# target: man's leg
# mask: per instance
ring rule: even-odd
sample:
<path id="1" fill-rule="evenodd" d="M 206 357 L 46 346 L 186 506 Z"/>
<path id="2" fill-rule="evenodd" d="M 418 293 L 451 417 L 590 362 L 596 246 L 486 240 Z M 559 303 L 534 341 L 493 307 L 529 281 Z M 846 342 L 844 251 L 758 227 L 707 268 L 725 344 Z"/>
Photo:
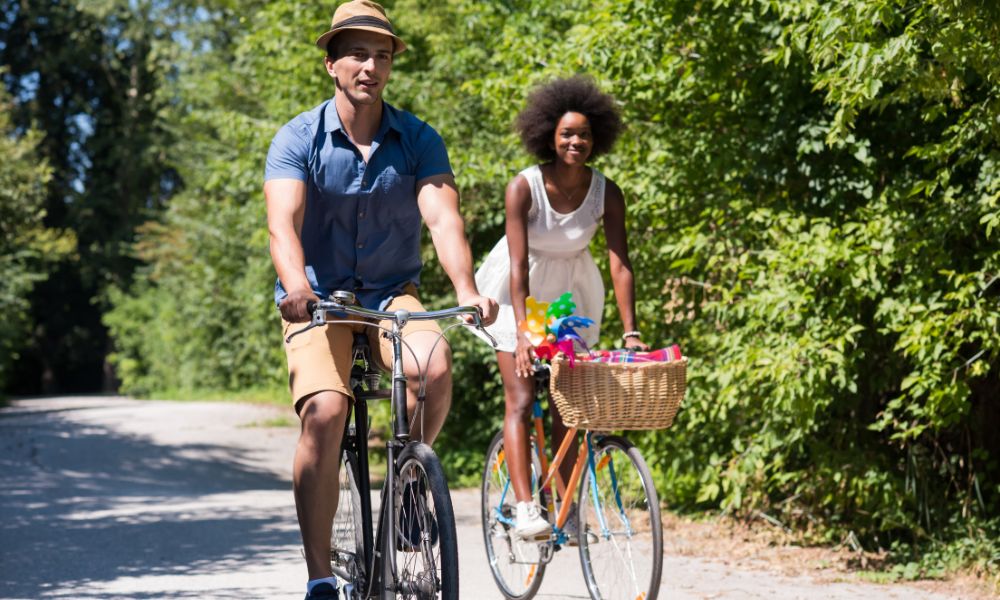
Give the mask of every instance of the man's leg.
<path id="1" fill-rule="evenodd" d="M 285 344 L 291 395 L 301 422 L 301 430 L 293 464 L 294 496 L 310 581 L 332 576 L 330 561 L 330 539 L 333 519 L 337 509 L 340 448 L 350 403 L 349 380 L 353 334 L 350 327 L 342 325 L 331 325 L 309 330 Z M 305 326 L 284 322 L 284 336 Z"/>
<path id="2" fill-rule="evenodd" d="M 407 409 L 411 424 L 410 431 L 411 439 L 419 439 L 428 444 L 432 443 L 440 432 L 451 405 L 452 380 L 451 369 L 451 349 L 445 338 L 438 341 L 442 329 L 433 321 L 410 321 L 403 330 L 403 338 L 413 351 L 403 348 L 404 372 L 408 380 Z M 426 310 L 416 296 L 415 289 L 411 286 L 405 293 L 395 297 L 385 310 L 389 311 L 404 309 L 414 313 Z M 392 357 L 392 342 L 380 335 L 377 342 L 380 363 L 391 371 Z M 425 401 L 414 419 L 420 382 L 421 371 L 426 376 Z M 391 326 L 387 321 L 380 324 L 387 327 Z M 413 354 L 418 358 L 415 363 Z"/>
<path id="3" fill-rule="evenodd" d="M 408 379 L 407 409 L 411 422 L 411 438 L 421 440 L 430 445 L 440 432 L 451 406 L 452 390 L 452 367 L 450 347 L 444 339 L 438 344 L 431 355 L 431 350 L 437 337 L 436 333 L 425 331 L 414 332 L 404 338 L 414 351 L 426 376 L 425 400 L 420 412 L 416 412 L 418 403 L 419 373 L 412 356 L 407 353 L 404 357 L 404 372 Z"/>
<path id="4" fill-rule="evenodd" d="M 306 397 L 300 403 L 301 434 L 296 449 L 293 467 L 294 495 L 309 577 L 313 580 L 331 576 L 330 549 L 332 523 L 337 509 L 337 483 L 339 475 L 341 442 L 348 412 L 349 398 L 342 393 L 330 391 L 322 391 Z"/>

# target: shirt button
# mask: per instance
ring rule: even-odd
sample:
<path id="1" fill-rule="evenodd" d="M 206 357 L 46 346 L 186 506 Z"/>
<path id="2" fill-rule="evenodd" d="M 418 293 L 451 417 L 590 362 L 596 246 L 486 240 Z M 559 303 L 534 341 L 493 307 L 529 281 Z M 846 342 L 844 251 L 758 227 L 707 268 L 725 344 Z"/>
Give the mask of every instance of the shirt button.
<path id="1" fill-rule="evenodd" d="M 365 213 L 366 212 L 362 211 L 358 213 L 359 218 L 363 218 L 365 217 Z"/>
<path id="2" fill-rule="evenodd" d="M 364 246 L 364 244 L 362 243 L 357 243 L 356 247 L 359 249 L 362 249 Z"/>

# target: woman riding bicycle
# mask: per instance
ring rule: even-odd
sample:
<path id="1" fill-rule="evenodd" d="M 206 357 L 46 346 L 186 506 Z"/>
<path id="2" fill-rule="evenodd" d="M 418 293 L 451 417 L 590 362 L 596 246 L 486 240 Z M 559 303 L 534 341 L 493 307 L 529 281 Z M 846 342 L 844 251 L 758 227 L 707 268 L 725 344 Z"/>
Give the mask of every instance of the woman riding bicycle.
<path id="1" fill-rule="evenodd" d="M 588 346 L 598 341 L 605 294 L 602 278 L 587 246 L 603 220 L 613 286 L 625 333 L 621 336 L 627 346 L 648 349 L 635 325 L 633 270 L 628 255 L 624 199 L 620 187 L 586 163 L 610 150 L 623 127 L 613 98 L 601 92 L 590 79 L 580 76 L 552 81 L 534 90 L 515 124 L 525 148 L 543 163 L 521 171 L 506 187 L 506 236 L 498 242 L 476 274 L 476 285 L 483 295 L 496 298 L 500 305 L 498 319 L 488 330 L 498 341 L 497 357 L 505 392 L 504 447 L 516 500 L 516 534 L 526 538 L 549 532 L 551 526 L 532 499 L 529 477 L 529 444 L 528 427 L 534 395 L 532 343 L 518 329 L 526 317 L 526 300 L 529 295 L 547 303 L 570 291 L 577 306 L 575 313 L 593 319 L 595 324 L 580 332 Z M 552 429 L 554 447 L 559 447 L 567 429 L 553 406 Z M 567 481 L 577 456 L 574 444 L 562 464 L 561 477 Z"/>

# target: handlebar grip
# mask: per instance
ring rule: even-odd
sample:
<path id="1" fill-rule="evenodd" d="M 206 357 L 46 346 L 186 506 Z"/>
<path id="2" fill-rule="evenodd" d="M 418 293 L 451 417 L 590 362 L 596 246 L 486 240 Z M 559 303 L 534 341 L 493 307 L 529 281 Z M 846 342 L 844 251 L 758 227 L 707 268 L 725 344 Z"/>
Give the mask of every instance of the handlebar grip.
<path id="1" fill-rule="evenodd" d="M 315 311 L 317 305 L 316 301 L 311 300 L 307 302 L 307 312 L 312 313 Z"/>

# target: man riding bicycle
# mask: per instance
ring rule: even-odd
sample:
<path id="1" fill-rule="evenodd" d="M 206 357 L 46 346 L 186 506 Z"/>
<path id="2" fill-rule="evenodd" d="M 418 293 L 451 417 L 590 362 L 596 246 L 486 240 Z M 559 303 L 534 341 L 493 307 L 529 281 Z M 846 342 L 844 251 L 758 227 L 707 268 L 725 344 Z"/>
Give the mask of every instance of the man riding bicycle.
<path id="1" fill-rule="evenodd" d="M 495 300 L 480 296 L 473 278 L 471 254 L 458 208 L 458 194 L 443 141 L 433 128 L 406 111 L 400 110 L 381 100 L 395 55 L 407 49 L 379 4 L 366 0 L 354 0 L 338 6 L 329 31 L 316 41 L 327 54 L 323 62 L 336 87 L 334 97 L 292 119 L 276 133 L 268 153 L 264 183 L 272 260 L 278 276 L 274 292 L 286 338 L 294 324 L 310 319 L 307 304 L 338 290 L 352 291 L 364 308 L 423 311 L 416 294 L 422 264 L 420 258 L 421 218 L 427 225 L 441 263 L 454 287 L 459 304 L 478 307 L 486 325 L 492 322 L 498 309 Z M 314 328 L 285 344 L 290 392 L 302 426 L 293 466 L 295 500 L 309 578 L 307 599 L 336 598 L 337 584 L 330 566 L 330 529 L 336 510 L 336 495 L 329 493 L 331 483 L 338 480 L 341 441 L 351 399 L 349 379 L 353 333 L 347 326 Z M 439 432 L 451 404 L 450 352 L 430 352 L 440 330 L 434 321 L 412 321 L 402 332 L 417 357 L 405 356 L 404 371 L 409 378 L 408 412 L 415 410 L 419 365 L 425 365 L 427 399 L 424 417 L 410 431 L 430 444 Z M 392 362 L 392 344 L 385 339 L 370 333 L 372 349 L 384 366 Z"/>

